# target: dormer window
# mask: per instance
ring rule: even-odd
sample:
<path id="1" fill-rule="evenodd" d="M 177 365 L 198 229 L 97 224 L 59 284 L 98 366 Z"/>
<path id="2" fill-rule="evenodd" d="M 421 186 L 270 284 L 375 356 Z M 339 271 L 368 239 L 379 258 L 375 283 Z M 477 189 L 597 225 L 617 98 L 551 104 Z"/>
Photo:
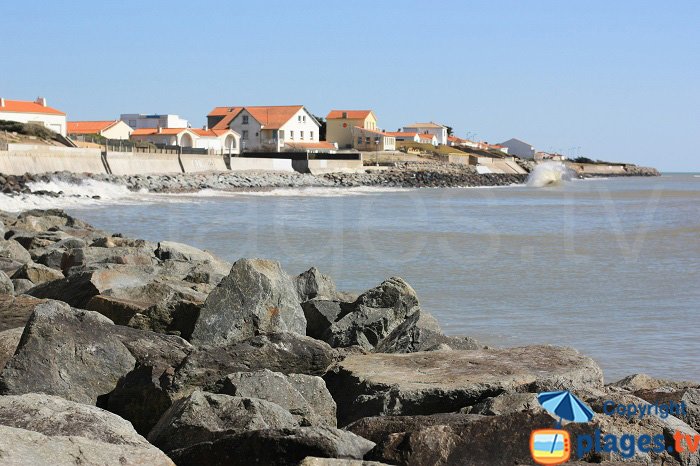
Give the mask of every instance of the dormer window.
<path id="1" fill-rule="evenodd" d="M 243 115 L 242 118 L 242 124 L 245 125 L 249 124 L 249 116 L 247 115 Z"/>

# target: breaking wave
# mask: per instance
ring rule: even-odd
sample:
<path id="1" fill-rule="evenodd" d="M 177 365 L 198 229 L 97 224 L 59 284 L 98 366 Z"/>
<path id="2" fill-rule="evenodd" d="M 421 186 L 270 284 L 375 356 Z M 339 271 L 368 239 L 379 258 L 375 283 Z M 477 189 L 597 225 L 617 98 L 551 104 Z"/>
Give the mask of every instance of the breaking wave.
<path id="1" fill-rule="evenodd" d="M 528 175 L 527 186 L 532 187 L 536 187 L 555 186 L 560 184 L 564 181 L 571 181 L 574 177 L 573 173 L 563 162 L 549 161 L 537 165 L 533 171 Z"/>

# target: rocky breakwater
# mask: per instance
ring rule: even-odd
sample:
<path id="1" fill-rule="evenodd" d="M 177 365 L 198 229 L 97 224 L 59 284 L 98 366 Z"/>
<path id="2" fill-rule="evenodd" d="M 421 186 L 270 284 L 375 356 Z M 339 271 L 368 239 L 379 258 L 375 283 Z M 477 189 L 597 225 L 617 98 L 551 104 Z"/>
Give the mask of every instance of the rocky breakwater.
<path id="1" fill-rule="evenodd" d="M 391 167 L 371 167 L 356 173 L 339 172 L 320 175 L 304 174 L 292 172 L 280 172 L 258 171 L 174 174 L 164 175 L 135 175 L 77 174 L 66 172 L 60 172 L 38 175 L 0 175 L 0 192 L 7 194 L 28 194 L 57 195 L 58 193 L 45 190 L 31 190 L 32 183 L 40 182 L 59 181 L 78 184 L 87 179 L 118 184 L 122 185 L 133 191 L 146 190 L 157 193 L 184 192 L 193 192 L 205 189 L 225 190 L 237 190 L 279 188 L 384 186 L 385 187 L 453 187 L 510 185 L 524 182 L 526 177 L 522 175 L 479 174 L 470 166 L 437 162 L 403 162 Z"/>
<path id="2" fill-rule="evenodd" d="M 564 426 L 574 434 L 598 430 L 600 434 L 661 433 L 670 447 L 675 430 L 694 435 L 700 427 L 700 387 L 694 383 L 662 381 L 639 375 L 606 386 L 597 363 L 571 348 L 548 346 L 489 348 L 468 337 L 446 336 L 435 319 L 423 310 L 415 290 L 402 279 L 394 276 L 358 295 L 337 290 L 332 279 L 314 268 L 292 277 L 276 261 L 243 258 L 231 264 L 207 252 L 174 242 L 155 243 L 108 234 L 58 210 L 0 214 L 0 397 L 0 458 L 7 464 L 292 465 L 498 465 L 531 464 L 528 442 L 530 430 L 552 426 L 556 420 L 540 409 L 535 397 L 541 391 L 566 389 L 574 391 L 600 413 L 605 399 L 626 402 L 684 399 L 689 409 L 681 419 L 673 417 L 638 420 L 619 416 L 597 416 L 591 424 Z M 644 464 L 693 465 L 700 461 L 697 455 L 663 453 L 639 453 L 633 459 Z M 618 454 L 585 455 L 581 463 L 626 464 Z"/>

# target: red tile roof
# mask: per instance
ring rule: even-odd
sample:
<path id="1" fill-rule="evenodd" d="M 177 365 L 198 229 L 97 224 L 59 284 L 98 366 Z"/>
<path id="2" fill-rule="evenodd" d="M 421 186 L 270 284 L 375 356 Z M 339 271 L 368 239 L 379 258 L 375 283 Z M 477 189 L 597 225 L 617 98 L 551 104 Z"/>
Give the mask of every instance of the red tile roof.
<path id="1" fill-rule="evenodd" d="M 25 101 L 10 100 L 4 99 L 4 105 L 0 107 L 0 112 L 30 113 L 60 115 L 66 115 L 62 112 L 49 106 L 43 106 L 35 102 Z"/>
<path id="2" fill-rule="evenodd" d="M 260 106 L 238 107 L 217 107 L 210 112 L 208 116 L 224 116 L 224 118 L 215 125 L 212 129 L 225 129 L 229 127 L 232 120 L 244 109 L 248 111 L 254 119 L 258 121 L 265 129 L 278 129 L 290 120 L 304 106 L 300 105 L 295 105 L 291 106 Z"/>
<path id="3" fill-rule="evenodd" d="M 67 122 L 67 132 L 70 134 L 98 134 L 118 123 L 121 120 L 110 120 L 106 121 L 71 121 Z"/>
<path id="4" fill-rule="evenodd" d="M 324 141 L 317 142 L 285 142 L 285 147 L 305 149 L 326 149 L 335 150 L 336 148 L 335 144 L 330 142 Z"/>
<path id="5" fill-rule="evenodd" d="M 363 120 L 373 112 L 370 110 L 331 110 L 327 115 L 326 119 L 343 119 L 343 113 L 345 113 L 347 119 L 358 119 Z"/>
<path id="6" fill-rule="evenodd" d="M 140 128 L 142 129 L 137 129 L 132 132 L 131 136 L 143 136 L 160 134 L 165 135 L 177 135 L 183 132 L 188 130 L 188 128 L 161 128 L 160 131 L 156 128 Z"/>
<path id="7" fill-rule="evenodd" d="M 426 139 L 431 140 L 436 139 L 436 136 L 431 134 L 419 134 L 420 139 Z"/>

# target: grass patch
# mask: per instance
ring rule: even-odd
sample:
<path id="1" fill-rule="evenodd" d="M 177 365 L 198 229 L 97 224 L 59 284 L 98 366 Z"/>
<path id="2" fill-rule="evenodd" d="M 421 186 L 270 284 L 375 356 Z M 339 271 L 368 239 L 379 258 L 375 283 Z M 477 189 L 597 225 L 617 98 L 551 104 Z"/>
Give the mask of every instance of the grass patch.
<path id="1" fill-rule="evenodd" d="M 57 133 L 41 125 L 34 123 L 24 123 L 4 120 L 0 120 L 0 132 L 6 132 L 15 133 L 27 136 L 32 136 L 50 141 L 56 137 Z"/>

